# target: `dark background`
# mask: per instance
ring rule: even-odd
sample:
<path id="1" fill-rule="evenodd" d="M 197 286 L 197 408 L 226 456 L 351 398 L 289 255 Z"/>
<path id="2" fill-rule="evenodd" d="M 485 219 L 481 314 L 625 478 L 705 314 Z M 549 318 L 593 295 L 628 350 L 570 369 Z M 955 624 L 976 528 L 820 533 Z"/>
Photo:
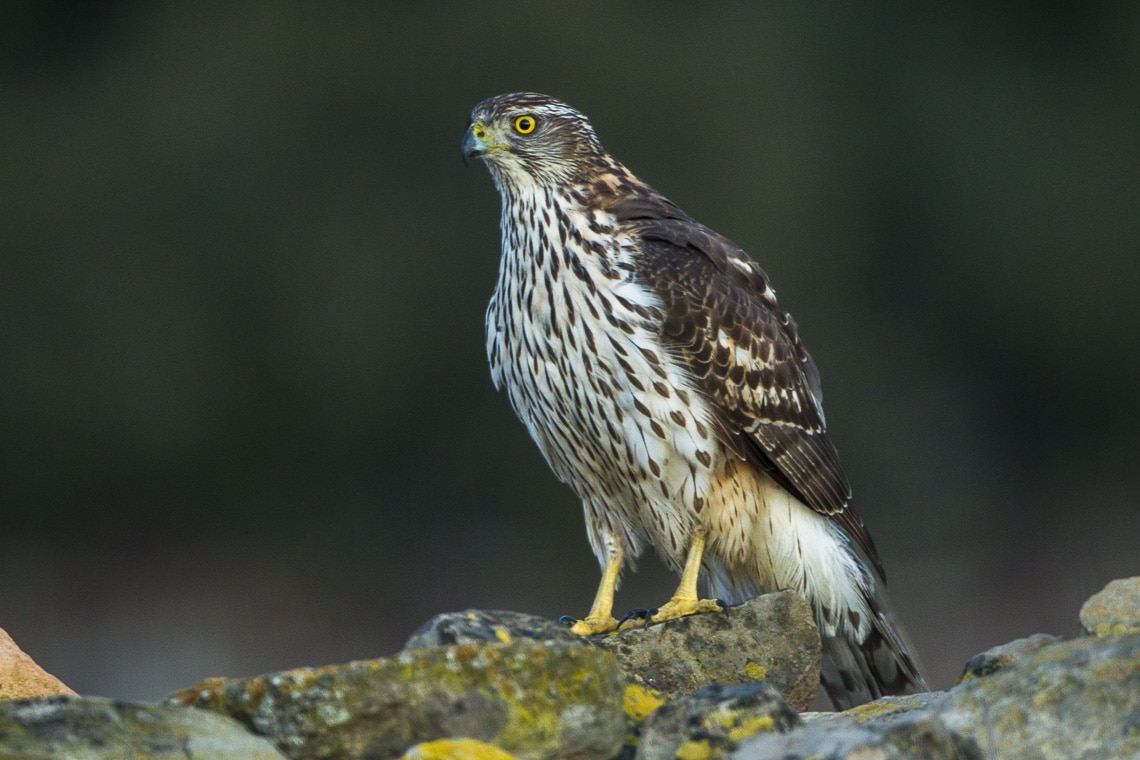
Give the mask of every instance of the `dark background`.
<path id="1" fill-rule="evenodd" d="M 470 607 L 507 608 L 549 615 L 585 613 L 598 577 L 575 499 L 550 473 L 488 377 L 481 321 L 497 273 L 499 200 L 483 167 L 462 168 L 458 148 L 471 106 L 499 92 L 529 89 L 557 95 L 589 114 L 607 148 L 694 216 L 737 241 L 765 266 L 823 372 L 828 418 L 864 515 L 883 553 L 896 603 L 937 685 L 945 687 L 973 653 L 1034 631 L 1075 635 L 1078 604 L 1111 578 L 1140 573 L 1140 353 L 1140 5 L 1121 1 L 1051 12 L 983 3 L 920 13 L 909 4 L 761 5 L 443 3 L 417 8 L 383 5 L 4 2 L 0 19 L 0 624 L 41 664 L 80 692 L 151 700 L 210 675 L 240 675 L 389 654 L 431 614 Z M 674 582 L 649 557 L 619 595 L 620 608 L 660 603 Z"/>

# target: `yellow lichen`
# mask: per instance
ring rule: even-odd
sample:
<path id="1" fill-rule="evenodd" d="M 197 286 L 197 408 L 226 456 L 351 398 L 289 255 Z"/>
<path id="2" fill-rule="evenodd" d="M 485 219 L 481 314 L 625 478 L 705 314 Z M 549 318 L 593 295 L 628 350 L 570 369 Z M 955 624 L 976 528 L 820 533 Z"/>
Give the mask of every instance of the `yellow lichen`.
<path id="1" fill-rule="evenodd" d="M 495 628 L 495 634 L 496 638 L 501 642 L 505 644 L 511 643 L 512 639 L 509 633 L 505 630 L 500 628 Z"/>
<path id="2" fill-rule="evenodd" d="M 896 703 L 888 702 L 873 702 L 857 706 L 846 711 L 845 714 L 849 715 L 858 723 L 863 723 L 873 718 L 900 710 L 920 707 L 921 703 L 916 700 Z"/>
<path id="3" fill-rule="evenodd" d="M 728 729 L 729 739 L 734 742 L 738 742 L 762 732 L 769 732 L 775 730 L 775 723 L 772 717 L 767 715 L 742 717 L 738 716 L 723 716 L 722 721 L 724 728 Z"/>
<path id="4" fill-rule="evenodd" d="M 1118 623 L 1112 624 L 1103 622 L 1097 624 L 1095 630 L 1095 636 L 1099 637 L 1103 637 L 1112 635 L 1140 633 L 1140 627 L 1136 626 L 1130 626 L 1124 623 Z"/>
<path id="5" fill-rule="evenodd" d="M 443 739 L 434 741 L 422 743 L 411 748 L 402 756 L 402 760 L 514 760 L 514 756 L 492 745 L 471 739 Z"/>
<path id="6" fill-rule="evenodd" d="M 745 675 L 750 679 L 755 681 L 764 680 L 767 674 L 766 667 L 752 661 L 749 661 L 745 664 L 744 669 Z"/>
<path id="7" fill-rule="evenodd" d="M 975 679 L 979 677 L 973 672 L 971 671 L 967 671 L 958 676 L 954 683 L 955 686 L 963 684 Z"/>
<path id="8" fill-rule="evenodd" d="M 638 722 L 642 721 L 650 714 L 664 704 L 666 700 L 663 694 L 655 690 L 635 684 L 630 684 L 626 686 L 623 703 L 624 713 L 632 720 Z"/>
<path id="9" fill-rule="evenodd" d="M 495 738 L 497 744 L 513 748 L 555 741 L 563 729 L 562 706 L 583 701 L 589 704 L 597 701 L 600 683 L 596 675 L 582 668 L 568 674 L 554 671 L 542 666 L 542 662 L 549 659 L 549 653 L 541 648 L 529 651 L 530 660 L 535 661 L 532 671 L 534 681 L 527 681 L 525 690 L 503 678 L 495 678 L 495 685 L 500 697 L 507 706 L 507 723 Z"/>
<path id="10" fill-rule="evenodd" d="M 707 740 L 689 740 L 680 745 L 676 751 L 675 756 L 676 760 L 708 760 L 712 757 L 713 753 L 712 747 Z"/>

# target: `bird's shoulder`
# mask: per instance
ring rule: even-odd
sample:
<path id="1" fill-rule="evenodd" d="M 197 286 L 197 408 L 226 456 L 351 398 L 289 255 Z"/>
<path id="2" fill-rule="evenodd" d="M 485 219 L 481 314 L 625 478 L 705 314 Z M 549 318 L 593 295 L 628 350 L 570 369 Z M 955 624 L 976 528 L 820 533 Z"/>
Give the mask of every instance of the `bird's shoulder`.
<path id="1" fill-rule="evenodd" d="M 754 416 L 757 422 L 794 424 L 807 432 L 822 433 L 825 429 L 818 369 L 802 343 L 795 320 L 779 304 L 766 272 L 733 241 L 689 217 L 671 202 L 654 192 L 633 195 L 614 205 L 612 211 L 623 232 L 636 240 L 636 277 L 660 298 L 664 306 L 663 337 L 688 361 L 696 375 L 718 381 L 719 394 L 740 394 L 740 398 L 723 400 Z"/>

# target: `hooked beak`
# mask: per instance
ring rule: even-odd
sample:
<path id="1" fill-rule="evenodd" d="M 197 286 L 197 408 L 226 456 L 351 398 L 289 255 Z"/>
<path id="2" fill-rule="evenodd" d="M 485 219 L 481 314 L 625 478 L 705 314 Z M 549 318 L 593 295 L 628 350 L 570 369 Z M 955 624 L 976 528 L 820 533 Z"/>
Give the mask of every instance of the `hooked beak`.
<path id="1" fill-rule="evenodd" d="M 464 164 L 468 165 L 469 160 L 473 157 L 481 157 L 487 152 L 489 147 L 485 140 L 486 132 L 483 124 L 479 121 L 475 121 L 469 127 L 463 139 L 461 148 Z"/>

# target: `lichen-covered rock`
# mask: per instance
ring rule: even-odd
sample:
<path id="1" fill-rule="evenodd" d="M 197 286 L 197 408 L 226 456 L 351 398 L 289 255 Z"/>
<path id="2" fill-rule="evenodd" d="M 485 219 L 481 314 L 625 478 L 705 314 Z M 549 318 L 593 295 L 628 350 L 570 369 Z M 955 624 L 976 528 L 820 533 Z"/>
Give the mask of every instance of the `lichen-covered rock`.
<path id="1" fill-rule="evenodd" d="M 625 682 L 614 658 L 602 651 L 572 643 L 519 641 L 509 644 L 461 645 L 410 650 L 393 657 L 317 669 L 301 669 L 239 680 L 211 679 L 173 696 L 176 701 L 228 713 L 270 739 L 291 758 L 396 758 L 415 744 L 443 738 L 470 738 L 491 744 L 522 758 L 605 758 L 617 753 L 624 737 L 623 701 Z"/>
<path id="2" fill-rule="evenodd" d="M 635 756 L 639 760 L 681 757 L 718 758 L 725 757 L 746 739 L 764 732 L 785 732 L 802 723 L 798 714 L 788 706 L 772 686 L 761 681 L 731 686 L 710 686 L 667 703 L 651 714 L 641 727 L 639 740 Z"/>
<path id="3" fill-rule="evenodd" d="M 503 611 L 467 610 L 462 612 L 446 613 L 435 616 L 414 632 L 405 644 L 405 649 L 462 644 L 507 643 L 522 639 L 553 641 L 582 642 L 581 638 L 570 631 L 569 627 L 551 619 L 523 613 Z"/>
<path id="4" fill-rule="evenodd" d="M 1008 758 L 1140 758 L 1140 634 L 1099 639 L 1082 639 L 1049 645 L 987 677 L 969 680 L 952 690 L 940 712 L 949 728 L 976 741 L 985 756 Z"/>
<path id="5" fill-rule="evenodd" d="M 805 727 L 785 736 L 765 735 L 748 741 L 731 757 L 735 760 L 782 760 L 806 758 L 819 760 L 989 760 L 971 739 L 953 731 L 944 724 L 936 712 L 923 711 L 919 709 L 932 694 L 877 700 L 873 705 L 886 704 L 882 712 L 862 713 L 857 716 L 842 714 L 839 720 L 818 719 L 809 721 Z M 894 701 L 904 699 L 911 707 L 897 706 Z"/>
<path id="6" fill-rule="evenodd" d="M 948 691 L 882 699 L 841 713 L 820 715 L 786 736 L 770 735 L 747 741 L 734 757 L 745 760 L 792 757 L 847 758 L 863 757 L 998 758 L 1005 760 L 1068 760 L 1075 758 L 1118 760 L 1140 758 L 1140 635 L 1122 635 L 1054 642 L 1034 637 L 1013 646 L 996 669 L 981 668 Z"/>
<path id="7" fill-rule="evenodd" d="M 976 655 L 967 662 L 962 673 L 956 682 L 960 683 L 973 678 L 989 675 L 1033 654 L 1042 648 L 1063 641 L 1060 637 L 1047 634 L 1036 634 L 1031 636 L 994 647 L 981 654 Z"/>
<path id="8" fill-rule="evenodd" d="M 125 758 L 146 758 L 150 760 L 285 760 L 267 739 L 253 735 L 233 718 L 193 708 L 168 705 L 127 704 L 101 698 L 53 697 L 33 700 L 0 701 L 0 758 L 28 760 L 82 759 L 87 760 L 121 760 Z"/>
<path id="9" fill-rule="evenodd" d="M 816 695 L 819 685 L 820 644 L 809 606 L 800 595 L 790 592 L 780 592 L 761 596 L 719 614 L 709 613 L 686 617 L 647 627 L 590 637 L 590 641 L 615 654 L 632 682 L 657 690 L 671 698 L 689 694 L 712 684 L 727 685 L 764 681 L 773 686 L 794 709 L 803 710 Z"/>
<path id="10" fill-rule="evenodd" d="M 713 684 L 729 685 L 763 680 L 774 686 L 795 709 L 804 709 L 818 693 L 820 644 L 810 609 L 802 597 L 789 591 L 760 596 L 723 612 L 694 615 L 647 627 L 641 627 L 585 638 L 573 634 L 567 626 L 547 618 L 515 612 L 470 610 L 439 615 L 427 622 L 410 637 L 404 648 L 409 649 L 446 645 L 509 642 L 526 639 L 596 645 L 615 654 L 630 681 L 674 698 Z"/>
<path id="11" fill-rule="evenodd" d="M 1140 633 L 1140 576 L 1112 581 L 1102 590 L 1085 602 L 1080 611 L 1080 619 L 1083 629 L 1090 634 L 1100 636 L 1127 633 Z"/>
<path id="12" fill-rule="evenodd" d="M 668 701 L 664 694 L 638 684 L 631 683 L 626 686 L 623 708 L 626 718 L 626 737 L 621 751 L 613 760 L 631 760 L 635 757 L 637 748 L 640 743 L 640 738 L 642 726 L 648 717 Z"/>
<path id="13" fill-rule="evenodd" d="M 0 629 L 0 699 L 24 699 L 44 696 L 61 695 L 74 695 L 75 693 L 55 677 L 45 671 L 17 646 L 5 630 Z"/>

